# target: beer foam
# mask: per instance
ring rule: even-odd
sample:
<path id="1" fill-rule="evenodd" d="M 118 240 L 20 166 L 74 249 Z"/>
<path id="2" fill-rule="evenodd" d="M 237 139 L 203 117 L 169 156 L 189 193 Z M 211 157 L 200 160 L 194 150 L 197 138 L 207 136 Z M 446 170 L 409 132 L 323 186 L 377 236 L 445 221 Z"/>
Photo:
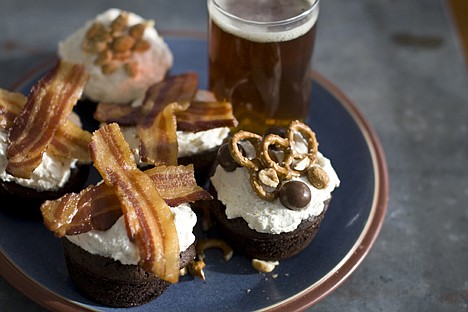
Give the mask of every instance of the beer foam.
<path id="1" fill-rule="evenodd" d="M 250 41 L 259 42 L 282 42 L 292 40 L 301 36 L 308 32 L 317 22 L 319 11 L 319 6 L 318 2 L 309 14 L 306 21 L 304 21 L 296 27 L 292 29 L 281 30 L 281 22 L 273 22 L 273 26 L 266 26 L 266 23 L 262 21 L 258 22 L 253 22 L 254 18 L 250 15 L 250 19 L 243 20 L 238 18 L 234 18 L 222 12 L 211 0 L 208 5 L 208 10 L 212 21 L 223 30 L 233 35 Z M 221 7 L 225 7 L 223 0 L 219 0 Z M 290 23 L 299 23 L 297 20 Z M 284 24 L 282 28 L 287 28 Z"/>

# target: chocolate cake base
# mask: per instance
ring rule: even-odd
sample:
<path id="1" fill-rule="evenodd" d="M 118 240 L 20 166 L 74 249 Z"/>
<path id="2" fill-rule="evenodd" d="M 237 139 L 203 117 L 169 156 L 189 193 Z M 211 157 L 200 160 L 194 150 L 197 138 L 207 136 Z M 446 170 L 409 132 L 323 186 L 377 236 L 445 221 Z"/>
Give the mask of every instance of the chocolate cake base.
<path id="1" fill-rule="evenodd" d="M 42 217 L 39 207 L 46 200 L 51 200 L 59 198 L 67 193 L 74 192 L 79 192 L 83 187 L 88 178 L 90 169 L 90 165 L 78 165 L 71 170 L 70 178 L 64 186 L 58 190 L 48 191 L 41 191 L 20 185 L 14 182 L 8 182 L 0 180 L 0 196 L 2 203 L 2 210 L 8 213 L 19 217 L 39 219 Z"/>
<path id="2" fill-rule="evenodd" d="M 212 213 L 218 228 L 226 241 L 234 250 L 247 256 L 257 259 L 272 261 L 285 259 L 293 256 L 299 253 L 309 245 L 318 231 L 325 214 L 328 207 L 329 201 L 325 202 L 324 210 L 320 215 L 304 220 L 299 224 L 298 228 L 291 232 L 276 234 L 260 233 L 250 228 L 245 220 L 241 218 L 227 219 L 225 212 L 225 207 L 219 200 L 213 200 L 210 204 Z"/>
<path id="3" fill-rule="evenodd" d="M 92 300 L 109 307 L 132 307 L 144 304 L 153 300 L 162 294 L 170 285 L 170 283 L 159 278 L 136 265 L 125 265 L 110 258 L 92 254 L 79 247 L 72 243 L 68 239 L 64 238 L 62 240 L 67 268 L 71 279 L 73 283 L 81 293 Z M 190 261 L 194 259 L 196 252 L 193 244 L 186 251 L 182 252 L 180 262 L 181 268 L 185 267 Z"/>

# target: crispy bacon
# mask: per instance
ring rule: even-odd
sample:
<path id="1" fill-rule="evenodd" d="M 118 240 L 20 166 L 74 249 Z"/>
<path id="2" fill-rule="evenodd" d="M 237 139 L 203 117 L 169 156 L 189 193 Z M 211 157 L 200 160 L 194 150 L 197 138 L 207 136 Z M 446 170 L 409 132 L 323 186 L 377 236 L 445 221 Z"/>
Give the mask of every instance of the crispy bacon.
<path id="1" fill-rule="evenodd" d="M 65 235 L 73 235 L 87 232 L 91 230 L 107 230 L 113 225 L 122 214 L 120 203 L 112 188 L 104 184 L 96 186 L 89 186 L 79 193 L 69 193 L 56 200 L 50 200 L 43 203 L 41 209 L 45 226 L 50 230 L 54 232 L 56 236 L 61 237 Z"/>
<path id="2" fill-rule="evenodd" d="M 111 123 L 115 122 L 122 126 L 135 126 L 140 116 L 142 107 L 138 106 L 134 107 L 129 105 L 116 104 L 112 103 L 99 103 L 94 114 L 95 119 L 102 123 Z"/>
<path id="3" fill-rule="evenodd" d="M 156 165 L 164 164 L 169 165 L 177 165 L 178 149 L 176 132 L 177 128 L 177 124 L 175 114 L 181 111 L 186 110 L 197 91 L 198 79 L 198 74 L 190 72 L 176 76 L 172 76 L 160 82 L 155 84 L 148 89 L 143 104 L 137 127 L 140 140 L 140 153 L 142 161 Z"/>
<path id="4" fill-rule="evenodd" d="M 187 202 L 194 202 L 200 200 L 207 200 L 212 199 L 211 195 L 201 187 L 197 185 L 194 174 L 194 169 L 193 164 L 185 166 L 181 165 L 177 166 L 159 166 L 146 170 L 145 173 L 149 175 L 156 185 L 157 189 L 168 205 L 174 207 Z"/>
<path id="5" fill-rule="evenodd" d="M 27 100 L 26 96 L 20 93 L 12 92 L 2 89 L 0 89 L 0 129 L 6 130 L 10 128 L 13 124 L 13 122 L 16 117 L 21 111 L 23 107 Z"/>
<path id="6" fill-rule="evenodd" d="M 193 101 L 187 110 L 179 113 L 177 113 L 177 129 L 183 131 L 197 132 L 220 127 L 236 127 L 238 123 L 232 112 L 232 107 L 230 102 L 205 102 Z"/>
<path id="7" fill-rule="evenodd" d="M 112 187 L 105 184 L 101 184 L 97 186 L 90 186 L 79 193 L 74 195 L 68 194 L 54 201 L 46 201 L 41 207 L 42 214 L 47 228 L 52 231 L 59 237 L 66 235 L 74 235 L 94 230 L 104 231 L 110 228 L 122 214 L 120 203 Z M 208 200 L 212 199 L 211 195 L 197 184 L 194 175 L 194 166 L 191 164 L 187 166 L 180 165 L 178 166 L 161 166 L 146 170 L 145 172 L 153 181 L 159 193 L 168 205 L 174 207 L 187 202 L 194 202 L 200 200 Z"/>
<path id="8" fill-rule="evenodd" d="M 83 66 L 64 62 L 59 62 L 56 67 L 47 74 L 33 87 L 26 103 L 20 114 L 15 118 L 14 122 L 9 131 L 9 143 L 7 153 L 8 162 L 6 168 L 7 172 L 17 177 L 24 178 L 29 178 L 36 167 L 41 163 L 43 154 L 47 148 L 58 128 L 65 123 L 74 106 L 82 93 L 88 76 Z"/>
<path id="9" fill-rule="evenodd" d="M 71 158 L 75 158 L 82 163 L 90 163 L 90 158 L 88 150 L 88 146 L 91 141 L 91 133 L 82 129 L 69 120 L 67 120 L 63 125 L 59 127 L 52 140 L 47 150 L 47 151 L 60 157 Z M 27 100 L 26 96 L 22 95 L 21 93 L 11 92 L 1 89 L 0 90 L 0 128 L 7 131 L 13 124 L 14 120 L 21 112 Z"/>
<path id="10" fill-rule="evenodd" d="M 142 161 L 148 163 L 155 165 L 177 165 L 178 153 L 178 144 L 176 132 L 177 124 L 175 114 L 187 109 L 190 104 L 186 103 L 183 105 L 175 102 L 167 105 L 156 117 L 152 119 L 148 116 L 148 120 L 137 125 L 137 129 L 140 142 L 140 156 Z"/>
<path id="11" fill-rule="evenodd" d="M 174 283 L 178 281 L 179 273 L 179 246 L 177 233 L 174 222 L 174 218 L 168 206 L 159 194 L 151 178 L 138 169 L 130 149 L 117 124 L 111 124 L 101 128 L 94 133 L 90 148 L 92 158 L 95 166 L 103 178 L 106 184 L 112 187 L 120 201 L 126 223 L 127 231 L 130 238 L 138 247 L 141 259 L 139 265 L 148 271 L 167 281 Z"/>
<path id="12" fill-rule="evenodd" d="M 196 73 L 191 72 L 183 74 L 169 77 L 151 86 L 147 91 L 142 106 L 133 107 L 129 105 L 121 105 L 110 103 L 99 103 L 93 117 L 100 122 L 105 123 L 110 123 L 115 122 L 122 126 L 133 126 L 140 122 L 146 122 L 151 123 L 159 112 L 161 112 L 167 104 L 175 102 L 183 104 L 191 101 L 197 93 L 198 77 Z"/>
<path id="13" fill-rule="evenodd" d="M 75 158 L 84 163 L 90 163 L 91 159 L 89 153 L 88 147 L 91 140 L 91 133 L 78 126 L 69 120 L 67 120 L 64 125 L 58 128 L 47 151 L 57 156 L 72 159 L 70 158 Z"/>
<path id="14" fill-rule="evenodd" d="M 160 112 L 170 103 L 176 102 L 182 105 L 190 102 L 194 97 L 197 91 L 198 81 L 198 74 L 191 72 L 180 74 L 181 75 L 172 76 L 151 86 L 147 91 L 144 99 L 140 119 L 137 121 L 144 127 L 149 127 L 158 114 Z"/>

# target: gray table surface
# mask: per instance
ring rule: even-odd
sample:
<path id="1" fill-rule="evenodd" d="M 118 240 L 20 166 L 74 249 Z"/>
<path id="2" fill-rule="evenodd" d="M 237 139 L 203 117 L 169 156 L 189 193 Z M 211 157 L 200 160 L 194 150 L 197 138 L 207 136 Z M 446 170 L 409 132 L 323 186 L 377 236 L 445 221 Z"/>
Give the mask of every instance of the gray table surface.
<path id="1" fill-rule="evenodd" d="M 318 34 L 314 59 L 315 68 L 340 88 L 358 107 L 377 132 L 386 154 L 390 184 L 390 198 L 384 225 L 373 248 L 360 266 L 337 290 L 313 307 L 309 311 L 468 311 L 468 145 L 468 89 L 467 68 L 464 62 L 452 20 L 443 0 L 322 0 Z M 55 51 L 58 40 L 63 39 L 90 18 L 110 7 L 117 7 L 135 12 L 147 18 L 155 19 L 159 30 L 185 30 L 206 32 L 206 0 L 107 1 L 35 0 L 1 0 L 0 5 L 0 87 L 7 88 L 27 70 L 41 63 L 45 56 Z M 43 311 L 44 309 L 24 296 L 0 277 L 0 311 Z"/>

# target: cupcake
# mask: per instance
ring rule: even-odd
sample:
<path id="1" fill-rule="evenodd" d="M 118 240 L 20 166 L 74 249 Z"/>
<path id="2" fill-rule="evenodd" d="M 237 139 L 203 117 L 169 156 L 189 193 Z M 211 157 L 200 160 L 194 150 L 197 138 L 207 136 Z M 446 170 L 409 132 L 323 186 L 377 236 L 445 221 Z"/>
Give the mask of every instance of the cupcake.
<path id="1" fill-rule="evenodd" d="M 209 173 L 216 158 L 218 148 L 226 139 L 230 132 L 230 127 L 237 126 L 237 120 L 233 117 L 231 103 L 217 100 L 211 92 L 198 89 L 198 74 L 191 72 L 170 76 L 150 87 L 147 91 L 144 99 L 131 106 L 119 106 L 103 103 L 99 104 L 94 115 L 95 119 L 104 124 L 114 122 L 122 126 L 122 130 L 140 166 L 155 165 L 151 155 L 153 149 L 170 147 L 175 159 L 165 159 L 164 163 L 194 164 L 196 177 L 199 184 L 203 185 L 208 181 Z M 160 141 L 155 140 L 154 135 L 159 135 Z M 161 132 L 168 134 L 167 136 L 160 136 Z M 166 141 L 169 136 L 171 142 Z"/>
<path id="2" fill-rule="evenodd" d="M 278 127 L 263 136 L 241 130 L 234 134 L 228 143 L 220 147 L 218 155 L 218 165 L 211 179 L 211 190 L 216 200 L 211 201 L 211 210 L 218 228 L 227 242 L 235 250 L 251 258 L 270 261 L 282 260 L 296 255 L 310 244 L 317 232 L 328 208 L 332 192 L 339 184 L 339 180 L 329 160 L 319 152 L 314 132 L 307 125 L 293 120 L 286 129 Z"/>
<path id="3" fill-rule="evenodd" d="M 136 14 L 116 9 L 109 9 L 88 22 L 81 28 L 64 40 L 58 43 L 58 54 L 60 59 L 70 62 L 83 64 L 90 76 L 84 91 L 84 97 L 96 103 L 101 102 L 119 104 L 129 104 L 138 98 L 143 97 L 149 86 L 163 79 L 173 62 L 173 57 L 167 45 L 154 27 L 154 21 L 144 19 Z"/>
<path id="4" fill-rule="evenodd" d="M 81 293 L 97 302 L 110 307 L 129 307 L 141 305 L 158 297 L 173 283 L 178 281 L 180 269 L 188 265 L 195 257 L 193 228 L 198 220 L 189 203 L 198 200 L 207 200 L 211 198 L 210 194 L 197 185 L 193 175 L 193 166 L 158 166 L 143 172 L 137 167 L 130 150 L 117 124 L 111 124 L 102 127 L 94 133 L 90 148 L 94 165 L 103 177 L 103 182 L 95 186 L 90 186 L 79 193 L 67 194 L 58 200 L 45 202 L 41 209 L 46 227 L 62 239 L 67 267 L 72 281 Z"/>
<path id="5" fill-rule="evenodd" d="M 21 94 L 0 89 L 0 158 L 0 195 L 3 201 L 10 204 L 4 205 L 10 212 L 24 216 L 40 216 L 38 208 L 44 200 L 58 198 L 65 193 L 81 189 L 88 176 L 90 158 L 87 148 L 91 138 L 91 134 L 81 128 L 79 118 L 71 111 L 81 95 L 87 79 L 87 74 L 82 66 L 64 62 L 60 62 L 43 77 L 32 89 L 28 97 Z"/>

